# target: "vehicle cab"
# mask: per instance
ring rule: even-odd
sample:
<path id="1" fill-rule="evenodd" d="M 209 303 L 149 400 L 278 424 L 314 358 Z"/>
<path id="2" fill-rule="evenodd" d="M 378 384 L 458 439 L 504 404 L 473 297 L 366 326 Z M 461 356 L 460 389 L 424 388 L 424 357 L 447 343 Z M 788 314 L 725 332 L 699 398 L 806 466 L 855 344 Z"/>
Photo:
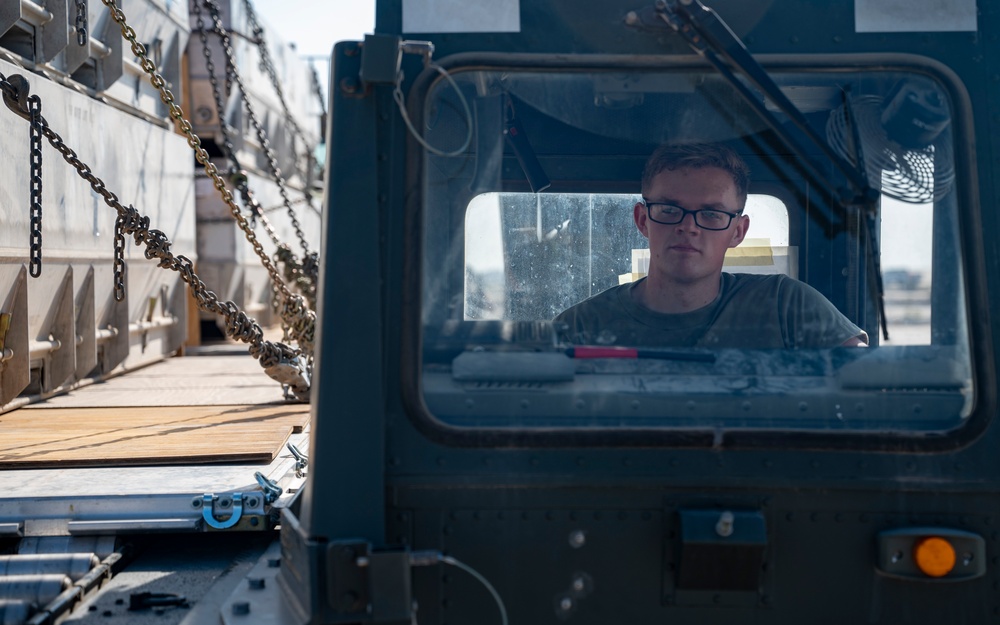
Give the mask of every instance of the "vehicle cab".
<path id="1" fill-rule="evenodd" d="M 299 504 L 284 519 L 282 587 L 297 615 L 309 622 L 496 622 L 504 612 L 515 622 L 798 622 L 813 615 L 839 622 L 984 622 L 1000 610 L 993 587 L 998 488 L 995 360 L 991 306 L 996 285 L 994 188 L 997 54 L 987 42 L 1000 5 L 918 2 L 899 9 L 868 0 L 844 3 L 744 2 L 455 3 L 448 12 L 433 12 L 429 2 L 380 2 L 375 35 L 335 48 L 317 365 L 313 398 L 311 475 Z M 627 346 L 601 333 L 579 345 L 552 319 L 579 301 L 646 276 L 651 255 L 633 220 L 646 158 L 662 143 L 720 142 L 738 153 L 749 165 L 748 234 L 725 258 L 725 273 L 782 274 L 816 290 L 868 336 L 868 347 Z"/>

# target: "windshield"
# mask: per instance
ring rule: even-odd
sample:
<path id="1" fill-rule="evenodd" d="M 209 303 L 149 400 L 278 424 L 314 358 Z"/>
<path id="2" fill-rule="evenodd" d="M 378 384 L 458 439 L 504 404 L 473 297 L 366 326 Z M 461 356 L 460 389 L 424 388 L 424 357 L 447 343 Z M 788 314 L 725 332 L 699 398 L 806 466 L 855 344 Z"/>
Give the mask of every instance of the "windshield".
<path id="1" fill-rule="evenodd" d="M 430 419 L 462 428 L 625 428 L 885 432 L 901 435 L 960 427 L 974 405 L 959 235 L 960 215 L 953 150 L 952 91 L 926 71 L 877 65 L 829 72 L 822 67 L 768 70 L 785 95 L 876 192 L 870 202 L 852 198 L 837 170 L 818 153 L 808 155 L 843 197 L 832 198 L 729 83 L 705 67 L 629 67 L 626 60 L 611 68 L 451 70 L 452 81 L 438 78 L 426 93 L 419 125 L 427 146 L 422 176 L 421 313 L 420 388 Z M 780 124 L 784 115 L 759 95 Z"/>

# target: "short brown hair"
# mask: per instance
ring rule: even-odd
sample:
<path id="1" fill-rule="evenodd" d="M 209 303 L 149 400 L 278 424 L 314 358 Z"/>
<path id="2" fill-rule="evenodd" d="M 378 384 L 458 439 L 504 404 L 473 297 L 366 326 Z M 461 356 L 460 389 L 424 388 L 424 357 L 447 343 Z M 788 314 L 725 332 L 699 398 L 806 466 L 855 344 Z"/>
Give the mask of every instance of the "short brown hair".
<path id="1" fill-rule="evenodd" d="M 745 202 L 748 192 L 750 177 L 749 167 L 740 155 L 726 145 L 715 143 L 689 143 L 685 144 L 667 144 L 659 146 L 648 158 L 642 175 L 642 192 L 646 192 L 655 177 L 664 170 L 675 170 L 685 168 L 697 169 L 708 167 L 714 167 L 724 170 L 732 176 L 738 196 Z"/>

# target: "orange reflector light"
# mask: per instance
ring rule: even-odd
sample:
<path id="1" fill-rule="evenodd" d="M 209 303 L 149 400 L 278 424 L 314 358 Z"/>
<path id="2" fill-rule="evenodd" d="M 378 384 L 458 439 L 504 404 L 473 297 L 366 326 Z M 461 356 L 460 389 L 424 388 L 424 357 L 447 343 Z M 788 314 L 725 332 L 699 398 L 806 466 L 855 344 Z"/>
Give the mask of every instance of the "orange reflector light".
<path id="1" fill-rule="evenodd" d="M 954 569 L 956 562 L 956 551 L 949 541 L 939 537 L 925 537 L 916 543 L 913 556 L 917 567 L 928 576 L 937 578 L 945 576 Z"/>

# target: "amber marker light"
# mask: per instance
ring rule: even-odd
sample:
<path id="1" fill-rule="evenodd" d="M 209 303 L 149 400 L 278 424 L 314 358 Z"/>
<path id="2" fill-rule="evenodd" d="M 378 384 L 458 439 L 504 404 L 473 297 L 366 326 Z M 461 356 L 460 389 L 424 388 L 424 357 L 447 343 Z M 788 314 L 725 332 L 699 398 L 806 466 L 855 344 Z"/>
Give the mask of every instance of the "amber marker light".
<path id="1" fill-rule="evenodd" d="M 916 542 L 913 554 L 914 560 L 920 571 L 930 577 L 938 578 L 946 575 L 954 569 L 956 562 L 956 552 L 950 542 L 943 538 L 932 536 L 920 539 Z"/>

